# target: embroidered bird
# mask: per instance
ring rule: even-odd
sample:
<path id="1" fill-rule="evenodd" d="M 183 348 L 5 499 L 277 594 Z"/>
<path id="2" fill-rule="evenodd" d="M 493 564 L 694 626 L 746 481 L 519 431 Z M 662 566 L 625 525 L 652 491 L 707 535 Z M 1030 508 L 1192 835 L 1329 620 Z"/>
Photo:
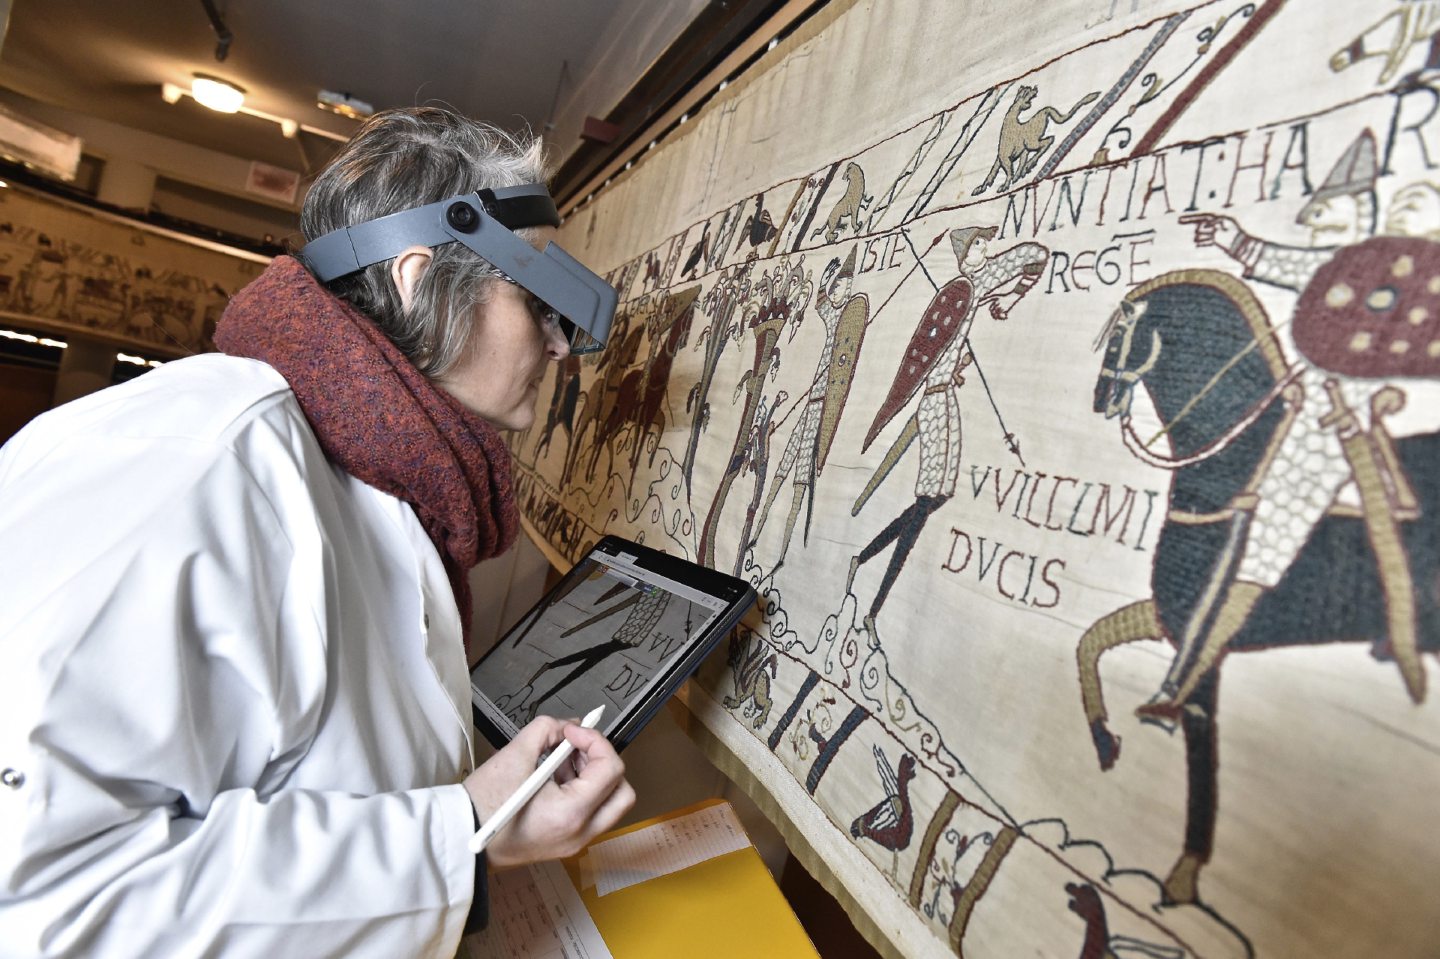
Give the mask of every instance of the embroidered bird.
<path id="1" fill-rule="evenodd" d="M 742 243 L 748 242 L 752 250 L 749 259 L 758 256 L 759 246 L 775 237 L 777 231 L 769 211 L 764 209 L 764 193 L 755 195 L 756 211 L 748 218 L 736 244 L 737 252 Z"/>
<path id="2" fill-rule="evenodd" d="M 757 215 L 753 215 L 749 219 L 748 239 L 752 247 L 757 247 L 762 243 L 774 238 L 777 232 L 769 210 L 763 210 Z"/>
<path id="3" fill-rule="evenodd" d="M 681 272 L 682 277 L 688 278 L 699 266 L 704 258 L 709 254 L 709 225 L 707 221 L 702 230 L 702 234 L 690 253 Z"/>
<path id="4" fill-rule="evenodd" d="M 898 868 L 898 852 L 908 846 L 913 832 L 913 817 L 908 789 L 910 781 L 914 778 L 916 762 L 912 754 L 907 753 L 900 758 L 898 776 L 881 748 L 877 745 L 872 747 L 876 760 L 876 766 L 886 795 L 884 799 L 852 822 L 850 832 L 854 838 L 868 838 L 894 854 L 895 863 L 892 867 L 892 875 Z"/>

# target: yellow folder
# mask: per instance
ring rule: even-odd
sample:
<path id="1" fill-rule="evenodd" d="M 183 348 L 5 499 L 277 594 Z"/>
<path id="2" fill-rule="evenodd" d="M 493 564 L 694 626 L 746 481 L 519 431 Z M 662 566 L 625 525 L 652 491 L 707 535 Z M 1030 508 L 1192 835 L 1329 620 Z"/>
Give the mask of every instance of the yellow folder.
<path id="1" fill-rule="evenodd" d="M 762 955 L 776 959 L 818 959 L 817 952 L 753 845 L 599 897 L 593 883 L 587 886 L 580 862 L 585 853 L 562 862 L 615 959 L 707 959 L 733 959 L 737 956 Z M 724 799 L 711 799 L 602 835 L 591 845 L 723 803 Z"/>

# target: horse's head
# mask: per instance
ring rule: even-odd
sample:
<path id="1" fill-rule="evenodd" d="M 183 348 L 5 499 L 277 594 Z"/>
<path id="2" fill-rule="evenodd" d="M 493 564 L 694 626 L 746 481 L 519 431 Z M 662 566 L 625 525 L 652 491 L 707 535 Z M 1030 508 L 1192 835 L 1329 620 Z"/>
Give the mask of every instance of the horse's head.
<path id="1" fill-rule="evenodd" d="M 611 361 L 611 365 L 623 368 L 627 368 L 633 365 L 638 357 L 642 341 L 646 332 L 646 325 L 643 321 L 630 328 L 628 323 L 623 336 L 619 341 L 618 349 L 611 351 L 606 351 L 606 358 Z"/>
<path id="2" fill-rule="evenodd" d="M 1104 360 L 1095 386 L 1093 409 L 1109 418 L 1129 415 L 1134 388 L 1155 365 L 1160 355 L 1162 344 L 1160 333 L 1153 325 L 1139 333 L 1146 306 L 1143 302 L 1134 302 L 1127 299 L 1121 301 L 1096 342 L 1096 349 L 1104 347 Z"/>

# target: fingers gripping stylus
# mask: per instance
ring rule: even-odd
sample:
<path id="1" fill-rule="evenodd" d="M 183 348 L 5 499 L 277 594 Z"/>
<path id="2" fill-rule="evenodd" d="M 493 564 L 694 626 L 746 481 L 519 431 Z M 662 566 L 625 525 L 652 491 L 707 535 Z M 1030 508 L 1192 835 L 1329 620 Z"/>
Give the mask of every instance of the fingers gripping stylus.
<path id="1" fill-rule="evenodd" d="M 551 779 L 559 768 L 572 754 L 575 746 L 568 740 L 562 740 L 521 785 L 482 825 L 469 842 L 469 849 L 473 855 L 483 851 L 496 834 L 508 824 L 534 795 Z M 582 727 L 592 729 L 596 727 L 605 709 L 603 704 L 594 708 L 580 723 Z"/>

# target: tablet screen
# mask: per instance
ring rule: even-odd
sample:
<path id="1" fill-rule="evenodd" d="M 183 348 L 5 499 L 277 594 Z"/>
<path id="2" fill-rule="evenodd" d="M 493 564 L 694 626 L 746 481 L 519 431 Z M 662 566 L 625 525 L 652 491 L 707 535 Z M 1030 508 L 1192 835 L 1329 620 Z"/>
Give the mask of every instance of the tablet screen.
<path id="1" fill-rule="evenodd" d="M 736 606 L 750 590 L 742 581 L 609 537 L 593 550 L 477 664 L 471 675 L 473 700 L 480 716 L 507 740 L 535 716 L 580 717 L 601 703 L 607 707 L 599 729 L 610 735 L 632 729 L 638 713 L 668 696 L 743 611 Z"/>

